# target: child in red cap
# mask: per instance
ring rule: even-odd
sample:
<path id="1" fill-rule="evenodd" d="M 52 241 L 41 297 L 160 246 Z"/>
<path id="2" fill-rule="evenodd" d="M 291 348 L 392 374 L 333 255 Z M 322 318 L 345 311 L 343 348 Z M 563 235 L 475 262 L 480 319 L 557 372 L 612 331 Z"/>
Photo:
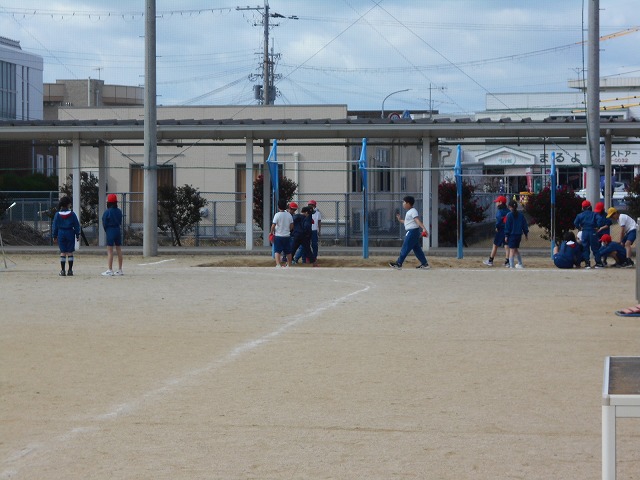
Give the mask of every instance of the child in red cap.
<path id="1" fill-rule="evenodd" d="M 106 237 L 108 260 L 108 270 L 102 273 L 103 276 L 122 276 L 123 256 L 121 248 L 122 242 L 121 228 L 123 215 L 121 210 L 117 207 L 117 197 L 114 193 L 107 196 L 107 210 L 103 213 L 102 220 L 102 227 L 106 233 Z M 113 251 L 115 245 L 118 258 L 118 270 L 113 272 Z"/>
<path id="2" fill-rule="evenodd" d="M 595 239 L 595 234 L 597 222 L 596 214 L 592 210 L 591 203 L 587 200 L 582 201 L 582 212 L 577 215 L 574 221 L 575 227 L 582 232 L 583 258 L 586 269 L 591 269 L 591 264 L 590 259 L 592 250 L 594 254 L 594 260 L 598 260 L 597 256 L 598 246 Z"/>
<path id="3" fill-rule="evenodd" d="M 597 254 L 605 260 L 609 256 L 616 261 L 614 267 L 633 267 L 633 263 L 629 263 L 624 246 L 617 242 L 612 241 L 612 237 L 608 234 L 604 234 L 601 238 L 601 247 Z"/>
<path id="4" fill-rule="evenodd" d="M 498 204 L 497 207 L 495 219 L 495 233 L 491 253 L 488 259 L 482 262 L 489 267 L 493 266 L 493 261 L 497 253 L 498 247 L 504 247 L 505 251 L 505 260 L 504 265 L 509 267 L 509 259 L 508 248 L 505 243 L 504 227 L 506 221 L 506 217 L 509 212 L 507 205 L 507 201 L 506 197 L 501 195 L 497 197 L 493 202 Z"/>

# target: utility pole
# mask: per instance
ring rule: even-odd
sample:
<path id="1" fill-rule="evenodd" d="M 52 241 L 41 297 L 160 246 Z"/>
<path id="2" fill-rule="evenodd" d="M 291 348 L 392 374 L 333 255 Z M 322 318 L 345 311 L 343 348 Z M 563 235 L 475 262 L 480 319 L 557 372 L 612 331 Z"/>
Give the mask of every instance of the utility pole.
<path id="1" fill-rule="evenodd" d="M 432 91 L 432 90 L 436 89 L 437 90 L 442 91 L 446 90 L 446 87 L 438 87 L 434 86 L 430 81 L 429 86 L 429 118 L 432 119 L 433 113 Z"/>
<path id="2" fill-rule="evenodd" d="M 263 48 L 262 71 L 263 84 L 260 98 L 263 105 L 274 105 L 276 93 L 275 84 L 274 53 L 269 54 L 269 30 L 271 26 L 278 26 L 278 24 L 270 24 L 270 18 L 284 18 L 297 20 L 298 16 L 285 16 L 278 13 L 270 13 L 268 0 L 264 0 L 264 7 L 236 7 L 237 11 L 252 10 L 259 12 L 262 18 L 261 23 L 256 23 L 256 25 L 262 24 L 263 28 Z"/>

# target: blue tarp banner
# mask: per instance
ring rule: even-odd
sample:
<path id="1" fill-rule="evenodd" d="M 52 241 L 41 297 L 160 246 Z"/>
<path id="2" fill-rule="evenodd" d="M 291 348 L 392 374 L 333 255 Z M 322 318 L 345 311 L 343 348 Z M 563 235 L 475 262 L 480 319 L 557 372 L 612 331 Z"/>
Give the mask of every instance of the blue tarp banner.
<path id="1" fill-rule="evenodd" d="M 367 150 L 367 139 L 363 137 L 362 143 L 362 147 L 358 164 L 362 175 L 363 193 L 363 258 L 368 258 L 368 210 L 367 206 L 368 202 L 367 195 Z"/>
<path id="2" fill-rule="evenodd" d="M 463 232 L 463 192 L 462 169 L 462 158 L 461 145 L 457 145 L 457 156 L 454 171 L 456 182 L 456 204 L 457 220 L 458 232 L 457 259 L 463 259 L 463 247 L 464 243 Z"/>
<path id="3" fill-rule="evenodd" d="M 268 166 L 270 174 L 271 180 L 271 184 L 273 196 L 272 215 L 278 210 L 277 208 L 279 197 L 279 176 L 278 171 L 277 148 L 277 140 L 273 140 L 273 145 L 266 162 Z"/>

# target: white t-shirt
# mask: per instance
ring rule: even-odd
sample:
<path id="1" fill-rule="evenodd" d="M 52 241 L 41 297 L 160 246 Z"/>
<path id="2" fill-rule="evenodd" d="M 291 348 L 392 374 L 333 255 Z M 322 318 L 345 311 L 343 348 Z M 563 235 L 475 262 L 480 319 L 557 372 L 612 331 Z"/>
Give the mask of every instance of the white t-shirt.
<path id="1" fill-rule="evenodd" d="M 272 224 L 275 224 L 275 235 L 282 237 L 289 237 L 291 232 L 290 226 L 293 222 L 293 218 L 291 214 L 287 211 L 279 211 L 274 215 L 273 219 Z"/>
<path id="2" fill-rule="evenodd" d="M 618 222 L 621 227 L 623 231 L 623 234 L 626 234 L 631 231 L 637 228 L 637 225 L 633 218 L 626 214 L 620 214 L 618 221 Z"/>
<path id="3" fill-rule="evenodd" d="M 404 225 L 406 231 L 414 229 L 419 228 L 418 224 L 416 223 L 415 218 L 420 216 L 419 215 L 418 210 L 412 207 L 407 212 L 405 216 Z"/>
<path id="4" fill-rule="evenodd" d="M 315 209 L 313 214 L 312 215 L 313 222 L 312 223 L 312 231 L 317 231 L 318 229 L 318 225 L 321 220 L 321 214 L 319 210 Z"/>

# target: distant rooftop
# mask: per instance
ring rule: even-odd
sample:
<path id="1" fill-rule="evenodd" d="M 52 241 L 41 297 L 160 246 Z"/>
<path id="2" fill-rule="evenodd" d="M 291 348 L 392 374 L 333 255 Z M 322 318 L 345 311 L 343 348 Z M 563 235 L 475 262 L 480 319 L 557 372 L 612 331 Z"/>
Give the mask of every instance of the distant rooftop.
<path id="1" fill-rule="evenodd" d="M 0 45 L 3 45 L 22 50 L 19 41 L 0 36 Z"/>

